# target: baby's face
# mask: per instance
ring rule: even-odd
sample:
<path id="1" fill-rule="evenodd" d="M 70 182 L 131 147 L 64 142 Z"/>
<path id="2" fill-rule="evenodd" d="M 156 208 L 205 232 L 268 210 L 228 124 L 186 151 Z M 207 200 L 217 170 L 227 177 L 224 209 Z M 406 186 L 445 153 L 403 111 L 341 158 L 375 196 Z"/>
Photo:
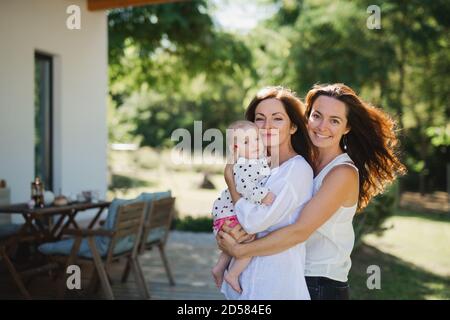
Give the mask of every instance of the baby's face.
<path id="1" fill-rule="evenodd" d="M 236 140 L 237 144 L 237 153 L 239 157 L 243 157 L 249 159 L 256 159 L 261 157 L 263 153 L 264 149 L 260 135 L 256 128 L 249 128 L 245 129 L 240 129 L 236 130 L 235 135 Z"/>

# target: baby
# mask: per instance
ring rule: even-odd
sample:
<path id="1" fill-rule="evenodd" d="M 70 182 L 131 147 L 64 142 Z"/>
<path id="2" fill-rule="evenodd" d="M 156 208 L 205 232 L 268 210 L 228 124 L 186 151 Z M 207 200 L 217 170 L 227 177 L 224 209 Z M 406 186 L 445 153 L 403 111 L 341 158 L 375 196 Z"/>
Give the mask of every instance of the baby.
<path id="1" fill-rule="evenodd" d="M 244 199 L 252 202 L 256 204 L 267 205 L 271 205 L 275 199 L 275 195 L 266 188 L 262 186 L 264 178 L 270 175 L 269 159 L 265 155 L 265 149 L 257 127 L 253 122 L 240 120 L 235 122 L 230 125 L 227 131 L 228 145 L 230 149 L 233 161 L 233 173 L 237 191 L 242 195 Z M 220 287 L 224 279 L 236 292 L 241 292 L 239 281 L 239 276 L 251 261 L 251 258 L 236 259 L 225 274 L 226 267 L 231 263 L 231 257 L 222 251 L 217 263 L 212 271 L 213 276 L 218 287 Z M 225 222 L 228 221 L 231 228 L 239 223 L 235 214 L 231 196 L 227 188 L 221 194 L 219 198 L 215 200 L 212 211 L 213 217 L 213 230 L 215 234 L 220 230 Z"/>

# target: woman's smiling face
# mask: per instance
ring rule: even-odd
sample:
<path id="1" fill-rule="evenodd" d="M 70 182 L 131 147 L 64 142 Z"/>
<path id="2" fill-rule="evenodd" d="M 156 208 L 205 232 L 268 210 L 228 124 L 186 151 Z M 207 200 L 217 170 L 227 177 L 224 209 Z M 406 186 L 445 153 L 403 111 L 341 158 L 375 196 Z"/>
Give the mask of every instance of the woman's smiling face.
<path id="1" fill-rule="evenodd" d="M 349 132 L 351 130 L 347 126 L 348 121 L 347 118 L 347 112 L 346 105 L 342 102 L 334 98 L 322 95 L 320 96 L 314 101 L 308 121 L 308 133 L 313 144 L 319 148 L 327 148 L 339 146 L 340 141 L 343 135 Z"/>
<path id="2" fill-rule="evenodd" d="M 262 100 L 255 109 L 255 123 L 261 131 L 261 134 L 265 147 L 272 147 L 290 143 L 291 136 L 296 130 L 295 126 L 292 126 L 292 123 L 281 101 L 274 98 Z"/>

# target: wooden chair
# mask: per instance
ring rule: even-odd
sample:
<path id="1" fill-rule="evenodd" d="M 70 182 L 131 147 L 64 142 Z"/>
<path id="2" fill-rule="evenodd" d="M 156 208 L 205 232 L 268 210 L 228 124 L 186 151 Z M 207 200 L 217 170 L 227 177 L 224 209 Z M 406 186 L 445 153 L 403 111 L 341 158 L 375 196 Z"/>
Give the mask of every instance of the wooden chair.
<path id="1" fill-rule="evenodd" d="M 142 235 L 139 247 L 140 254 L 143 254 L 147 250 L 151 250 L 154 246 L 158 247 L 169 282 L 172 287 L 175 284 L 165 252 L 165 247 L 168 237 L 170 231 L 170 227 L 174 217 L 174 212 L 175 198 L 172 197 L 165 198 L 151 201 L 150 205 L 147 205 L 147 209 L 146 220 L 144 224 Z M 127 281 L 130 269 L 130 264 L 127 263 L 122 276 L 122 283 Z"/>
<path id="2" fill-rule="evenodd" d="M 31 233 L 24 231 L 22 225 L 9 224 L 9 225 L 0 226 L 0 262 L 3 262 L 12 278 L 15 285 L 25 299 L 32 299 L 27 286 L 33 277 L 41 273 L 50 272 L 59 266 L 55 263 L 41 264 L 33 267 L 29 266 L 27 269 L 19 271 L 17 268 L 18 252 L 20 245 L 34 245 L 42 239 L 41 235 Z M 13 254 L 15 257 L 15 263 L 10 259 Z M 27 260 L 31 257 L 28 255 Z M 29 255 L 29 252 L 25 253 Z M 20 258 L 22 261 L 23 257 Z"/>
<path id="3" fill-rule="evenodd" d="M 20 292 L 22 296 L 26 299 L 31 299 L 31 296 L 25 286 L 23 277 L 17 270 L 10 258 L 10 252 L 12 248 L 17 248 L 18 240 L 18 235 L 13 233 L 9 234 L 5 234 L 0 237 L 0 261 L 2 261 L 6 267 L 11 276 L 14 283 Z"/>
<path id="4" fill-rule="evenodd" d="M 119 206 L 113 230 L 101 229 L 90 229 L 86 230 L 74 229 L 65 230 L 63 234 L 76 236 L 69 256 L 66 260 L 64 271 L 71 265 L 76 264 L 77 260 L 89 261 L 94 263 L 95 271 L 91 280 L 90 289 L 95 288 L 100 280 L 104 293 L 108 299 L 114 299 L 108 269 L 112 262 L 125 257 L 128 264 L 132 266 L 136 282 L 145 299 L 149 299 L 150 295 L 138 259 L 139 242 L 142 236 L 142 231 L 145 215 L 145 202 L 135 202 L 130 204 L 126 204 Z M 107 252 L 100 253 L 96 244 L 96 237 L 108 237 L 110 240 Z M 92 257 L 79 256 L 79 251 L 83 241 L 87 241 Z M 66 287 L 66 280 L 64 276 L 59 286 L 60 289 L 59 296 L 63 298 Z M 128 244 L 125 251 L 123 246 L 123 243 Z"/>

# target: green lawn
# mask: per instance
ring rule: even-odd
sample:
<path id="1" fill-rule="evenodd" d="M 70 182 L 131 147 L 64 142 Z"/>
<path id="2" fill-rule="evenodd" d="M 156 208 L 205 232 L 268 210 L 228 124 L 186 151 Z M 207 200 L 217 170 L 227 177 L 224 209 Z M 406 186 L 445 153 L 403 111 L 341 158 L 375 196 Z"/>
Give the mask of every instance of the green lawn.
<path id="1" fill-rule="evenodd" d="M 170 150 L 159 151 L 149 148 L 142 148 L 136 151 L 110 151 L 109 157 L 110 181 L 108 200 L 115 197 L 124 198 L 132 198 L 138 196 L 142 192 L 164 191 L 170 189 L 176 198 L 176 209 L 178 217 L 182 218 L 187 216 L 198 217 L 209 216 L 214 201 L 226 186 L 223 176 L 223 164 L 202 165 L 188 164 L 178 165 L 174 164 L 171 158 Z M 199 187 L 204 177 L 204 172 L 209 172 L 211 180 L 217 189 L 203 189 Z"/>
<path id="2" fill-rule="evenodd" d="M 405 211 L 400 212 L 386 221 L 385 226 L 390 228 L 380 237 L 373 235 L 369 235 L 364 238 L 364 244 L 352 254 L 353 265 L 350 274 L 351 295 L 353 299 L 450 299 L 450 216 L 442 214 L 420 213 Z M 368 290 L 366 283 L 369 276 L 366 268 L 371 265 L 376 265 L 380 267 L 381 273 L 381 289 Z"/>

